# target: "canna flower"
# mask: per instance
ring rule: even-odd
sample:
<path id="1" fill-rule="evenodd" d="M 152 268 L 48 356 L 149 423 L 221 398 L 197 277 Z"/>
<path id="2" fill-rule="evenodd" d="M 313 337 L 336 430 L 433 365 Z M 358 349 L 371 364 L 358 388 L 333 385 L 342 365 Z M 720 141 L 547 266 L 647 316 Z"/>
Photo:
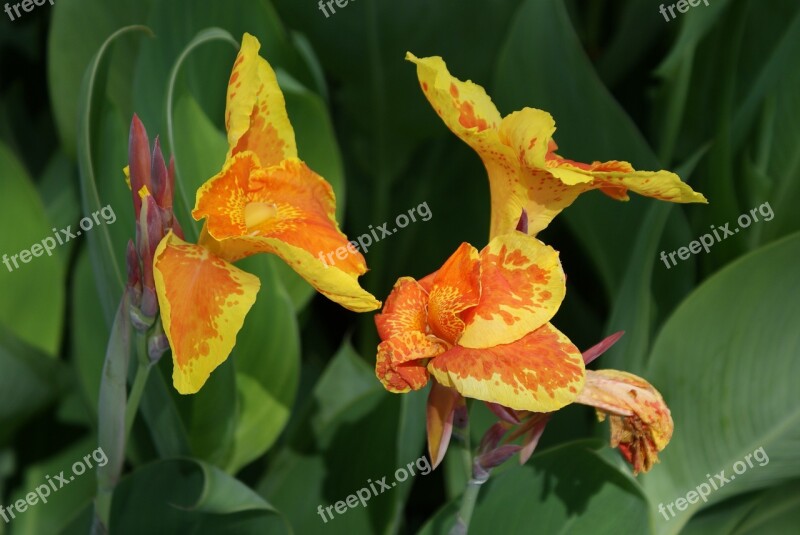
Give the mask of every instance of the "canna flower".
<path id="1" fill-rule="evenodd" d="M 581 163 L 564 158 L 556 153 L 557 146 L 552 137 L 556 129 L 552 115 L 539 109 L 527 108 L 502 117 L 482 87 L 469 81 L 463 82 L 451 76 L 441 57 L 418 58 L 408 52 L 406 58 L 416 64 L 418 77 L 425 96 L 450 130 L 476 151 L 484 163 L 489 177 L 492 205 L 490 237 L 494 237 L 514 230 L 521 210 L 527 210 L 530 233 L 534 235 L 545 228 L 559 212 L 570 205 L 583 192 L 598 189 L 613 199 L 628 201 L 628 190 L 662 200 L 682 203 L 707 202 L 703 195 L 694 191 L 675 174 L 667 171 L 637 171 L 628 162 L 620 161 Z"/>
<path id="2" fill-rule="evenodd" d="M 611 426 L 611 446 L 618 448 L 626 460 L 633 466 L 634 474 L 649 471 L 658 460 L 658 453 L 666 447 L 673 433 L 673 422 L 669 409 L 658 391 L 642 378 L 629 373 L 613 370 L 587 371 L 586 384 L 575 402 L 595 407 L 600 422 L 608 416 Z"/>
<path id="3" fill-rule="evenodd" d="M 335 221 L 335 198 L 331 186 L 298 158 L 294 134 L 274 72 L 268 63 L 258 55 L 260 44 L 252 35 L 244 34 L 240 51 L 234 64 L 228 87 L 225 119 L 229 148 L 223 169 L 198 189 L 193 216 L 196 221 L 205 220 L 198 244 L 189 244 L 171 231 L 160 243 L 155 253 L 154 276 L 163 323 L 173 353 L 175 389 L 185 394 L 198 392 L 215 368 L 228 357 L 260 286 L 258 278 L 235 267 L 231 262 L 259 253 L 271 253 L 280 257 L 322 294 L 350 310 L 362 312 L 380 308 L 380 302 L 360 287 L 357 280 L 367 270 L 363 255 L 352 254 L 327 266 L 314 253 L 320 250 L 334 250 L 349 243 Z"/>
<path id="4" fill-rule="evenodd" d="M 378 347 L 376 374 L 388 391 L 401 393 L 423 388 L 432 376 L 440 385 L 453 389 L 463 396 L 491 402 L 516 410 L 550 412 L 574 402 L 583 388 L 585 373 L 581 352 L 550 323 L 566 293 L 565 277 L 556 250 L 519 231 L 495 237 L 480 253 L 468 243 L 463 243 L 438 271 L 418 281 L 408 277 L 399 278 L 376 321 L 381 341 Z"/>

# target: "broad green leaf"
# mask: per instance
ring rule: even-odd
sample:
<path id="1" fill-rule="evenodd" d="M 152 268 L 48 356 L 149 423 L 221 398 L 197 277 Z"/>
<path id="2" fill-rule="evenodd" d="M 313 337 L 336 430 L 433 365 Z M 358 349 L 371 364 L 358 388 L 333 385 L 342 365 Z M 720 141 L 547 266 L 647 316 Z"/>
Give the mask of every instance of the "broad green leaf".
<path id="1" fill-rule="evenodd" d="M 40 177 L 37 185 L 49 222 L 58 228 L 64 228 L 68 225 L 76 226 L 80 218 L 79 205 L 79 194 L 77 170 L 72 162 L 61 152 L 57 152 L 49 161 L 44 171 Z M 65 250 L 69 252 L 76 243 L 71 241 L 66 244 Z"/>
<path id="2" fill-rule="evenodd" d="M 178 411 L 175 398 L 178 394 L 174 390 L 171 379 L 172 363 L 170 358 L 166 357 L 151 371 L 140 406 L 140 412 L 147 425 L 153 443 L 158 456 L 162 458 L 179 457 L 190 455 L 190 443 L 186 424 Z"/>
<path id="3" fill-rule="evenodd" d="M 66 253 L 58 241 L 62 236 L 58 229 L 54 232 L 38 193 L 22 165 L 4 145 L 0 144 L 0 167 L 3 171 L 2 185 L 3 193 L 0 197 L 0 224 L 4 230 L 0 238 L 0 296 L 0 322 L 24 341 L 51 355 L 55 355 L 60 342 L 63 322 L 62 311 L 65 299 L 64 284 Z"/>
<path id="4" fill-rule="evenodd" d="M 279 436 L 290 416 L 290 408 L 274 399 L 266 389 L 257 381 L 243 373 L 238 373 L 236 379 L 236 383 L 239 399 L 239 418 L 236 427 L 232 454 L 227 463 L 226 470 L 231 473 L 235 473 L 267 451 Z"/>
<path id="5" fill-rule="evenodd" d="M 52 457 L 28 466 L 19 486 L 11 496 L 10 503 L 23 499 L 30 493 L 34 493 L 37 503 L 13 520 L 11 525 L 15 535 L 56 535 L 74 520 L 81 510 L 91 503 L 96 489 L 96 477 L 95 473 L 98 463 L 92 455 L 98 450 L 94 439 L 85 438 L 62 450 Z M 60 474 L 65 477 L 68 485 L 61 488 L 62 484 L 55 478 Z M 84 466 L 77 471 L 86 470 L 80 475 L 73 471 L 78 463 Z M 54 482 L 59 491 L 54 491 L 48 484 L 48 478 Z M 102 451 L 96 453 L 100 463 L 105 458 Z M 46 504 L 35 494 L 38 489 L 45 498 Z M 86 468 L 86 455 L 92 467 Z"/>
<path id="6" fill-rule="evenodd" d="M 291 533 L 291 529 L 271 505 L 241 482 L 212 466 L 199 461 L 186 459 L 158 461 L 140 468 L 124 479 L 116 490 L 113 505 L 110 532 L 124 534 L 189 532 L 199 534 L 230 533 L 246 534 L 275 533 Z"/>
<path id="7" fill-rule="evenodd" d="M 228 359 L 218 367 L 200 391 L 190 396 L 178 396 L 177 404 L 182 413 L 182 420 L 185 422 L 193 456 L 201 460 L 221 467 L 225 466 L 233 450 L 239 407 L 236 385 L 236 372 L 234 360 Z M 174 392 L 174 388 L 170 385 L 170 390 Z"/>
<path id="8" fill-rule="evenodd" d="M 800 499 L 800 485 L 796 481 L 771 488 L 759 493 L 738 496 L 703 511 L 692 519 L 681 531 L 681 535 L 750 535 L 791 533 L 796 529 L 799 520 L 797 504 Z"/>
<path id="9" fill-rule="evenodd" d="M 470 525 L 470 533 L 502 533 L 507 535 L 538 533 L 605 534 L 632 533 L 643 534 L 650 533 L 647 504 L 641 489 L 624 474 L 608 464 L 584 442 L 568 444 L 536 454 L 523 466 L 510 466 L 501 473 L 493 474 L 481 490 Z M 420 531 L 419 535 L 435 535 L 447 533 L 454 523 L 459 501 L 447 505 Z"/>
<path id="10" fill-rule="evenodd" d="M 102 322 L 98 325 L 98 311 L 102 309 L 91 267 L 88 250 L 84 249 L 79 254 L 73 271 L 71 307 L 71 347 L 77 379 L 84 398 L 89 406 L 90 418 L 96 419 L 100 384 L 107 341 L 110 330 Z"/>
<path id="11" fill-rule="evenodd" d="M 800 362 L 796 357 L 800 348 L 800 335 L 795 327 L 800 321 L 800 293 L 795 264 L 800 255 L 800 235 L 795 234 L 744 257 L 709 279 L 686 300 L 666 323 L 655 342 L 649 368 L 645 376 L 661 391 L 671 410 L 676 426 L 672 441 L 661 455 L 662 461 L 643 480 L 652 504 L 671 503 L 724 469 L 726 477 L 736 476 L 708 497 L 708 504 L 717 503 L 731 496 L 758 489 L 800 476 L 796 453 L 800 447 L 800 398 L 792 382 L 800 371 Z M 689 505 L 687 510 L 658 528 L 665 533 L 674 533 L 704 506 L 703 502 Z M 734 474 L 735 463 L 745 463 L 748 454 L 753 465 L 739 475 Z M 762 453 L 754 454 L 760 447 L 769 461 L 763 462 Z"/>
<path id="12" fill-rule="evenodd" d="M 69 378 L 62 363 L 53 359 L 36 348 L 19 339 L 14 333 L 0 324 L 0 444 L 5 444 L 13 435 L 15 428 L 59 397 L 69 384 Z"/>
<path id="13" fill-rule="evenodd" d="M 398 426 L 400 403 L 399 397 L 387 394 L 375 377 L 374 373 L 348 345 L 344 345 L 330 363 L 310 395 L 309 413 L 289 444 L 276 455 L 271 469 L 257 489 L 289 518 L 297 533 L 329 532 L 333 534 L 368 533 L 384 533 L 393 522 L 392 516 L 397 507 L 395 492 L 406 492 L 395 487 L 411 485 L 410 480 L 398 485 L 366 499 L 367 507 L 358 506 L 336 515 L 332 521 L 328 515 L 324 520 L 318 509 L 330 507 L 363 489 L 362 495 L 369 491 L 369 481 L 375 482 L 386 476 L 386 482 L 391 488 L 396 470 L 419 458 L 421 451 L 410 458 L 397 461 Z"/>
<path id="14" fill-rule="evenodd" d="M 677 225 L 683 218 L 672 205 L 665 203 L 653 203 L 648 210 L 638 235 L 619 291 L 614 302 L 612 313 L 605 332 L 609 334 L 622 330 L 627 333 L 603 356 L 601 368 L 622 369 L 632 373 L 639 373 L 645 368 L 651 342 L 651 331 L 656 312 L 657 303 L 664 302 L 654 300 L 653 291 L 654 270 L 668 269 L 672 271 L 673 277 L 663 279 L 673 287 L 681 281 L 687 286 L 691 286 L 691 274 L 671 264 L 665 265 L 660 261 L 658 247 L 668 221 Z M 701 148 L 690 161 L 683 165 L 679 171 L 680 175 L 688 178 L 699 160 L 705 152 L 706 148 Z M 688 245 L 691 236 L 685 226 L 681 246 Z M 687 261 L 690 268 L 695 264 Z"/>
<path id="15" fill-rule="evenodd" d="M 276 407 L 268 413 L 248 404 L 249 400 L 240 398 L 246 405 L 240 405 L 237 434 L 244 433 L 246 428 L 255 424 L 253 419 L 258 419 L 257 425 L 262 427 L 258 441 L 245 443 L 237 441 L 235 448 L 240 461 L 253 459 L 264 453 L 276 439 L 287 422 L 296 396 L 300 370 L 300 333 L 292 303 L 276 274 L 274 267 L 280 260 L 270 255 L 257 255 L 241 262 L 239 267 L 260 277 L 261 287 L 255 304 L 248 314 L 231 357 L 235 363 L 237 372 L 256 382 L 262 390 L 258 395 L 262 400 L 267 396 Z M 239 389 L 249 387 L 240 384 Z"/>

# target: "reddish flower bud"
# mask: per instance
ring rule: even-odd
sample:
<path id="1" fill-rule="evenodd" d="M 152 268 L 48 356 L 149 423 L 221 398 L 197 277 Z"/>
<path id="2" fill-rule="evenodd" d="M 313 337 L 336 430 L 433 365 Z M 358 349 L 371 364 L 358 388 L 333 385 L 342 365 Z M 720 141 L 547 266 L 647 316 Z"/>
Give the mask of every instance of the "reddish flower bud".
<path id="1" fill-rule="evenodd" d="M 142 203 L 139 192 L 144 185 L 151 189 L 150 171 L 151 169 L 151 158 L 149 146 L 149 140 L 144 126 L 138 117 L 134 115 L 131 123 L 130 132 L 128 157 L 129 161 L 131 188 L 136 218 L 138 221 Z"/>

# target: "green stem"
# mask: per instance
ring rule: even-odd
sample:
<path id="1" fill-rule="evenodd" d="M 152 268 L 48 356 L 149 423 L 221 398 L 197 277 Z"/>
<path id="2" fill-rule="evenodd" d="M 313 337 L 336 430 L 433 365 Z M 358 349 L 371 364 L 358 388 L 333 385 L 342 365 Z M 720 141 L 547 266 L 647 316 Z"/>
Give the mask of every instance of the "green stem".
<path id="1" fill-rule="evenodd" d="M 450 535 L 467 535 L 471 519 L 480 489 L 484 483 L 488 480 L 489 472 L 482 469 L 478 466 L 474 466 L 473 476 L 469 481 L 462 496 L 460 508 L 457 515 L 456 523 L 450 531 Z"/>
<path id="2" fill-rule="evenodd" d="M 126 408 L 125 431 L 126 442 L 130 435 L 148 378 L 153 365 L 147 353 L 147 337 L 146 333 L 136 333 L 136 348 L 138 365 L 133 385 L 129 395 Z"/>

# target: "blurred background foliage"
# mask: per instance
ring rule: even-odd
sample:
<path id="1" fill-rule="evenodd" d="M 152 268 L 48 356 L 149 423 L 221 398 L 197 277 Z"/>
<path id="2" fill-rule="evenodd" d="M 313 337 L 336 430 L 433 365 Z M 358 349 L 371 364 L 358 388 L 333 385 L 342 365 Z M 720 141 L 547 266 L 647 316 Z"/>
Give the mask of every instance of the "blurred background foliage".
<path id="1" fill-rule="evenodd" d="M 800 234 L 800 7 L 795 0 L 712 0 L 667 23 L 652 0 L 462 0 L 354 1 L 326 19 L 313 0 L 118 0 L 68 0 L 0 23 L 0 253 L 14 254 L 102 206 L 111 204 L 118 219 L 12 272 L 0 270 L 0 504 L 10 504 L 96 447 L 98 388 L 111 321 L 122 290 L 125 244 L 134 232 L 130 195 L 120 173 L 127 160 L 127 129 L 134 111 L 177 162 L 179 186 L 176 212 L 189 237 L 198 232 L 189 216 L 196 187 L 217 171 L 225 157 L 224 95 L 236 48 L 231 41 L 250 31 L 262 41 L 262 54 L 278 70 L 302 158 L 333 184 L 344 229 L 352 239 L 426 201 L 433 215 L 372 246 L 364 285 L 382 300 L 400 275 L 420 278 L 438 267 L 463 240 L 481 248 L 488 238 L 488 183 L 477 155 L 447 131 L 424 98 L 406 54 L 443 56 L 455 76 L 484 85 L 503 114 L 528 106 L 549 110 L 557 121 L 560 154 L 579 161 L 623 159 L 642 169 L 673 168 L 711 203 L 679 207 L 639 198 L 620 204 L 596 192 L 582 197 L 541 236 L 560 251 L 568 280 L 568 296 L 554 323 L 583 349 L 617 329 L 628 333 L 597 365 L 638 372 L 659 388 L 673 411 L 676 434 L 652 473 L 634 479 L 616 452 L 605 447 L 607 431 L 584 406 L 558 412 L 528 466 L 499 469 L 482 492 L 473 521 L 473 533 L 788 533 L 800 523 L 800 395 L 795 383 L 800 373 Z M 111 533 L 446 533 L 465 477 L 454 453 L 432 474 L 415 478 L 324 525 L 317 511 L 419 457 L 424 450 L 424 391 L 402 396 L 386 394 L 372 371 L 377 340 L 371 314 L 356 316 L 319 297 L 284 265 L 269 257 L 248 259 L 245 269 L 262 277 L 262 291 L 230 358 L 197 396 L 179 397 L 171 387 L 171 359 L 163 359 L 147 386 L 128 450 L 125 477 L 115 493 Z M 8 524 L 0 523 L 0 533 L 87 533 L 95 480 L 86 476 Z M 657 511 L 658 504 L 672 502 L 760 446 L 770 459 L 668 522 Z M 669 269 L 658 259 L 708 232 L 767 202 L 776 215 Z M 470 419 L 476 440 L 492 420 L 487 410 L 473 403 Z M 108 41 L 117 29 L 135 27 Z"/>

